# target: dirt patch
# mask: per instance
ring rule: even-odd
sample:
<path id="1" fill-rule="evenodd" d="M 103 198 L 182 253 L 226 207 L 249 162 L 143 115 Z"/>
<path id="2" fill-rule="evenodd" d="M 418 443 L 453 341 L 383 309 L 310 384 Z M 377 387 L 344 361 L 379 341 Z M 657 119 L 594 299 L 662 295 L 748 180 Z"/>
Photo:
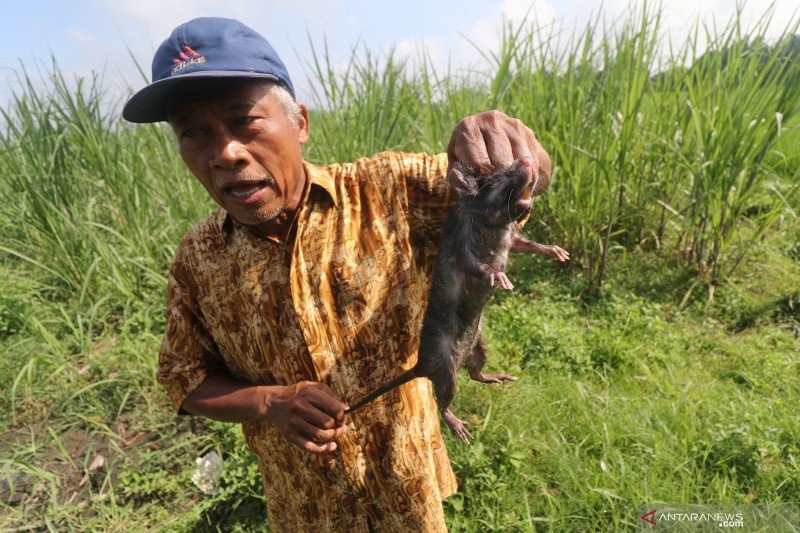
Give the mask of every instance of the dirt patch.
<path id="1" fill-rule="evenodd" d="M 79 514 L 92 515 L 92 503 L 108 499 L 110 488 L 115 487 L 121 471 L 137 466 L 142 456 L 167 446 L 168 442 L 174 442 L 182 433 L 193 432 L 195 423 L 184 417 L 174 419 L 169 427 L 148 429 L 135 427 L 130 420 L 120 419 L 111 428 L 100 417 L 87 417 L 79 421 L 39 423 L 10 431 L 0 436 L 0 457 L 4 458 L 0 466 L 0 503 L 27 516 L 43 516 L 42 511 L 54 504 L 60 507 L 76 506 Z M 4 518 L 0 523 L 0 530 L 7 526 Z M 53 428 L 61 428 L 57 433 Z"/>

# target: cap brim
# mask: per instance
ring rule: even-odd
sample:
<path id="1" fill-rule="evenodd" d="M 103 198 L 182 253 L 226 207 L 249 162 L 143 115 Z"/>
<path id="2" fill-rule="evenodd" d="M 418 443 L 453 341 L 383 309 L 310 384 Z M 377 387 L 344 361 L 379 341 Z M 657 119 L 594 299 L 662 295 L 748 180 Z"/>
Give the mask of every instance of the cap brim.
<path id="1" fill-rule="evenodd" d="M 240 78 L 253 79 L 258 78 L 270 80 L 281 83 L 280 79 L 273 75 L 257 72 L 218 71 L 210 70 L 184 74 L 160 80 L 149 85 L 137 92 L 128 100 L 123 109 L 122 115 L 125 120 L 135 123 L 147 123 L 167 121 L 168 106 L 171 102 L 171 95 L 176 87 L 197 82 L 202 79 L 233 79 Z"/>

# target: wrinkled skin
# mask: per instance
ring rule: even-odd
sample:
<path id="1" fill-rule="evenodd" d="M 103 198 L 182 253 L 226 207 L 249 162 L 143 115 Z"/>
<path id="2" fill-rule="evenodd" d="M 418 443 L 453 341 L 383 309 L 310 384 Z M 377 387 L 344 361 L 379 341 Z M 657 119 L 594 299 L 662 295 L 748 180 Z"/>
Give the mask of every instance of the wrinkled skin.
<path id="1" fill-rule="evenodd" d="M 301 104 L 294 124 L 275 95 L 270 93 L 265 83 L 240 81 L 234 84 L 214 85 L 173 106 L 169 114 L 169 120 L 178 140 L 181 157 L 212 198 L 240 223 L 254 227 L 262 234 L 284 240 L 300 202 L 305 182 L 305 174 L 302 157 L 302 147 L 309 138 L 309 122 L 306 108 Z"/>

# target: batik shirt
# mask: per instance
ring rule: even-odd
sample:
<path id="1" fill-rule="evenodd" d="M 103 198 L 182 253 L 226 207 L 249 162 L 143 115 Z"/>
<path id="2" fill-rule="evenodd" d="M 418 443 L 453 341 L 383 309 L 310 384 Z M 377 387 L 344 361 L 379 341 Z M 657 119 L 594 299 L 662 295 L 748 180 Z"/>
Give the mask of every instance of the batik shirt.
<path id="1" fill-rule="evenodd" d="M 452 195 L 445 179 L 447 156 L 383 153 L 353 162 L 322 167 L 306 163 L 306 187 L 292 239 L 286 244 L 260 236 L 219 210 L 192 228 L 180 243 L 169 274 L 166 334 L 159 355 L 158 378 L 178 410 L 188 395 L 211 374 L 226 374 L 246 383 L 284 386 L 306 380 L 324 382 L 347 403 L 351 403 L 415 364 L 432 268 L 441 229 Z M 271 422 L 244 422 L 243 433 L 257 458 L 264 485 L 270 526 L 273 531 L 367 531 L 367 519 L 378 531 L 445 531 L 441 501 L 456 490 L 456 482 L 440 432 L 438 412 L 429 380 L 416 378 L 346 418 L 349 431 L 339 438 L 337 451 L 318 455 L 304 451 L 284 438 Z"/>

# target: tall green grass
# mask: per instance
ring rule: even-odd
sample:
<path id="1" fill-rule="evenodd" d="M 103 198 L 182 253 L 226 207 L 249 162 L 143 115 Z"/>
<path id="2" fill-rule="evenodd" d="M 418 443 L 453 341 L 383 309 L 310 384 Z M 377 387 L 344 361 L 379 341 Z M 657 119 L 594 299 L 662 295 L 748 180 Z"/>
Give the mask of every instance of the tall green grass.
<path id="1" fill-rule="evenodd" d="M 313 134 L 306 157 L 317 162 L 344 161 L 385 149 L 442 151 L 454 123 L 464 115 L 496 107 L 532 126 L 556 160 L 556 181 L 536 209 L 547 237 L 568 247 L 591 287 L 601 288 L 613 251 L 647 243 L 670 246 L 686 258 L 686 265 L 713 285 L 730 275 L 766 228 L 784 211 L 798 184 L 797 144 L 785 138 L 794 131 L 800 96 L 800 67 L 796 21 L 788 26 L 785 35 L 772 45 L 765 40 L 768 17 L 746 36 L 737 17 L 718 35 L 707 34 L 708 49 L 700 55 L 698 27 L 684 47 L 657 61 L 662 72 L 654 72 L 660 27 L 658 14 L 643 11 L 603 34 L 591 24 L 565 44 L 543 30 L 509 24 L 504 29 L 499 52 L 487 55 L 486 73 L 436 73 L 423 55 L 416 71 L 391 53 L 383 59 L 356 47 L 345 69 L 336 69 L 325 47 L 308 62 L 314 77 Z M 145 286 L 163 283 L 163 266 L 181 229 L 209 207 L 174 153 L 173 141 L 162 126 L 132 128 L 111 115 L 102 116 L 102 91 L 97 79 L 82 80 L 74 91 L 55 68 L 48 92 L 35 88 L 23 72 L 23 90 L 2 113 L 9 126 L 2 137 L 4 187 L 12 200 L 2 216 L 9 226 L 2 250 L 49 272 L 53 287 L 87 298 L 98 287 L 108 284 L 121 302 L 134 298 Z M 61 257 L 50 265 L 44 258 Z"/>
<path id="2" fill-rule="evenodd" d="M 78 80 L 74 85 L 54 66 L 47 87 L 35 87 L 27 71 L 20 72 L 21 90 L 2 111 L 5 124 L 0 137 L 0 191 L 5 201 L 0 213 L 0 270 L 4 279 L 0 308 L 0 322 L 8 325 L 0 334 L 0 342 L 10 337 L 8 368 L 11 378 L 0 400 L 10 410 L 0 427 L 47 415 L 64 404 L 81 411 L 75 397 L 93 398 L 97 403 L 112 388 L 112 412 L 134 392 L 153 382 L 153 346 L 163 330 L 163 296 L 167 270 L 176 242 L 192 222 L 207 213 L 212 205 L 177 157 L 172 134 L 161 125 L 134 129 L 120 122 L 115 112 L 110 114 L 99 78 Z M 82 366 L 92 371 L 79 372 Z"/>
<path id="3" fill-rule="evenodd" d="M 207 211 L 208 205 L 175 154 L 174 143 L 169 132 L 160 126 L 148 126 L 135 131 L 120 122 L 115 113 L 102 115 L 106 102 L 97 78 L 79 80 L 74 90 L 54 65 L 48 90 L 34 87 L 27 71 L 20 74 L 25 91 L 13 97 L 8 109 L 1 110 L 7 126 L 0 141 L 0 170 L 6 202 L 1 216 L 4 229 L 3 251 L 34 266 L 47 275 L 46 284 L 61 297 L 77 297 L 80 302 L 96 302 L 100 295 L 109 296 L 119 304 L 138 299 L 145 288 L 160 287 L 165 280 L 163 266 L 170 259 L 175 237 L 183 231 L 190 220 Z"/>
<path id="4" fill-rule="evenodd" d="M 658 12 L 643 10 L 603 33 L 594 22 L 565 42 L 550 30 L 509 23 L 504 27 L 499 51 L 485 54 L 487 71 L 435 73 L 423 53 L 417 71 L 410 71 L 392 55 L 380 63 L 370 53 L 354 54 L 346 68 L 336 71 L 324 50 L 312 62 L 317 84 L 315 120 L 324 148 L 312 143 L 309 154 L 324 161 L 345 160 L 385 147 L 418 150 L 443 149 L 453 124 L 464 115 L 495 107 L 530 124 L 556 161 L 556 181 L 537 209 L 549 238 L 567 245 L 591 288 L 600 289 L 615 250 L 629 250 L 643 244 L 670 247 L 685 258 L 685 266 L 712 288 L 732 274 L 766 229 L 787 209 L 786 198 L 794 196 L 798 184 L 797 145 L 785 138 L 796 129 L 796 115 L 800 99 L 800 51 L 797 21 L 787 23 L 785 34 L 772 43 L 765 38 L 771 18 L 767 13 L 750 33 L 745 35 L 738 16 L 716 35 L 698 24 L 687 42 L 665 54 L 664 43 L 659 43 L 660 19 Z"/>
<path id="5" fill-rule="evenodd" d="M 476 71 L 437 71 L 423 51 L 415 63 L 390 53 L 383 57 L 357 46 L 343 69 L 322 44 L 308 63 L 314 91 L 307 159 L 319 163 L 350 160 L 382 150 L 442 151 L 458 119 L 494 107 L 529 124 L 555 160 L 553 185 L 536 203 L 526 230 L 537 240 L 568 247 L 574 260 L 566 271 L 539 259 L 514 259 L 515 294 L 499 294 L 486 314 L 494 364 L 524 377 L 512 387 L 488 388 L 465 382 L 457 409 L 472 421 L 478 441 L 468 449 L 448 444 L 463 489 L 445 504 L 452 530 L 609 530 L 635 527 L 635 509 L 644 502 L 800 502 L 800 451 L 796 417 L 798 332 L 800 133 L 800 41 L 797 20 L 788 22 L 783 37 L 766 41 L 767 16 L 748 33 L 736 17 L 717 33 L 698 25 L 685 43 L 670 49 L 659 41 L 659 11 L 636 12 L 613 28 L 592 23 L 565 40 L 552 30 L 517 22 L 503 25 L 499 50 L 484 52 L 485 64 Z M 206 530 L 217 520 L 234 529 L 252 527 L 264 518 L 255 467 L 238 432 L 222 425 L 177 426 L 152 375 L 162 333 L 165 277 L 174 248 L 187 228 L 214 207 L 180 160 L 171 131 L 162 125 L 134 126 L 121 122 L 98 77 L 68 81 L 55 64 L 44 88 L 20 71 L 20 90 L 3 109 L 0 137 L 0 349 L 0 434 L 0 479 L 35 480 L 38 488 L 21 504 L 0 503 L 0 529 L 31 524 L 44 529 L 149 529 L 161 526 Z M 194 456 L 216 446 L 230 461 L 221 495 L 200 500 L 188 480 Z M 139 430 L 163 435 L 164 448 L 129 448 L 123 443 Z M 111 463 L 100 477 L 88 469 L 101 443 Z M 76 434 L 92 443 L 77 458 L 69 444 Z M 705 307 L 700 289 L 706 286 L 716 305 Z M 92 478 L 77 490 L 74 475 Z M 635 413 L 650 410 L 643 423 Z"/>

